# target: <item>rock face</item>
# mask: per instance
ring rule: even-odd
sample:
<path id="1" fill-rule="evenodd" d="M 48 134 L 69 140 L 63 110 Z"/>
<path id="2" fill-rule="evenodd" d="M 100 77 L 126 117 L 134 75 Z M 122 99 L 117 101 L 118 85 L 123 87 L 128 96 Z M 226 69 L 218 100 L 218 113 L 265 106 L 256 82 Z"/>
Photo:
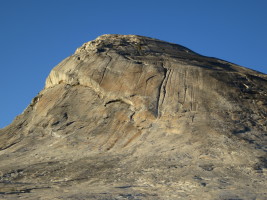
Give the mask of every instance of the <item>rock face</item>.
<path id="1" fill-rule="evenodd" d="M 182 46 L 150 38 L 133 35 L 103 35 L 77 49 L 75 53 L 58 64 L 51 72 L 46 81 L 45 88 L 32 101 L 25 111 L 8 126 L 0 131 L 0 198 L 7 199 L 189 199 L 266 199 L 267 135 L 267 75 L 219 59 L 202 56 Z"/>

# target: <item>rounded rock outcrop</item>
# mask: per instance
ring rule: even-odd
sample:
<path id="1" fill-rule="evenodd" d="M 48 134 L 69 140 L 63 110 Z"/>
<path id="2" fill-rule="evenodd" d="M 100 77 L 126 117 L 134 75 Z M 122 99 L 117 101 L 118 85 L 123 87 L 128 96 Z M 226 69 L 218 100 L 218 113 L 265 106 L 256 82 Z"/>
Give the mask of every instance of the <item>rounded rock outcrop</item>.
<path id="1" fill-rule="evenodd" d="M 114 199 L 125 197 L 152 199 L 177 199 L 181 198 L 200 199 L 263 199 L 266 194 L 266 170 L 267 84 L 267 75 L 215 58 L 202 56 L 183 46 L 143 36 L 108 34 L 86 43 L 76 50 L 74 54 L 65 59 L 53 69 L 47 78 L 44 89 L 35 97 L 25 111 L 8 126 L 0 131 L 0 178 L 0 198 L 19 194 L 26 198 L 38 199 L 46 195 L 51 199 L 85 198 Z M 66 193 L 59 192 L 62 187 Z"/>

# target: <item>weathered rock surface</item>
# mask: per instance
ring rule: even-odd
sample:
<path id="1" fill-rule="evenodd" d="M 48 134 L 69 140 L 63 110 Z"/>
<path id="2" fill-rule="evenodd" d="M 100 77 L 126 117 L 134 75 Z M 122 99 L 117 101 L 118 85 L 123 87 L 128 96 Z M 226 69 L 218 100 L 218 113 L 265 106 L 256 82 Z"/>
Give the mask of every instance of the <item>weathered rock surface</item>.
<path id="1" fill-rule="evenodd" d="M 77 49 L 75 53 L 64 60 L 52 70 L 46 81 L 45 88 L 32 101 L 25 111 L 14 120 L 12 124 L 0 130 L 0 199 L 154 199 L 267 199 L 266 169 L 267 165 L 266 153 L 267 149 L 267 75 L 219 59 L 202 56 L 182 46 L 146 37 L 131 35 L 103 35 Z"/>

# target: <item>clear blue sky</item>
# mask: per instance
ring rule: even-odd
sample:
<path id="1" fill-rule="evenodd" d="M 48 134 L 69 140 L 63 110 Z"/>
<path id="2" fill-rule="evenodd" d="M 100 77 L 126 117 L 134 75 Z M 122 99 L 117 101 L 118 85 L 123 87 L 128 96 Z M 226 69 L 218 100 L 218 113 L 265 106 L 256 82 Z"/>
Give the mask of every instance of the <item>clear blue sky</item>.
<path id="1" fill-rule="evenodd" d="M 267 0 L 138 0 L 130 1 L 124 0 L 104 0 L 100 1 L 94 0 L 0 0 L 0 58 L 1 72 L 0 87 L 1 91 L 0 108 L 0 128 L 7 125 L 28 106 L 31 100 L 44 86 L 45 80 L 51 69 L 63 59 L 73 53 L 76 48 L 100 35 L 109 33 L 124 34 L 135 34 L 147 36 L 183 45 L 203 55 L 217 57 L 267 74 Z"/>

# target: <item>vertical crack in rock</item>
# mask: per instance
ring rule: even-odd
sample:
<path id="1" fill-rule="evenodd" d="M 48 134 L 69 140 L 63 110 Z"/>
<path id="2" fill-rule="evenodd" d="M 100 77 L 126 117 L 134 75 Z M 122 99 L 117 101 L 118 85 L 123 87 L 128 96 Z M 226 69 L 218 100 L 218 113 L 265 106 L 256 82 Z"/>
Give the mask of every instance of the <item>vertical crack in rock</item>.
<path id="1" fill-rule="evenodd" d="M 164 76 L 159 88 L 158 100 L 157 107 L 157 117 L 160 118 L 162 113 L 162 109 L 161 109 L 165 99 L 166 91 L 166 87 L 169 77 L 169 76 L 171 72 L 171 70 L 164 67 L 163 63 L 162 65 L 164 72 Z"/>
<path id="2" fill-rule="evenodd" d="M 187 86 L 186 81 L 187 75 L 187 71 L 185 71 L 184 78 L 184 94 L 183 105 L 184 105 L 186 100 L 187 90 L 188 89 Z"/>

